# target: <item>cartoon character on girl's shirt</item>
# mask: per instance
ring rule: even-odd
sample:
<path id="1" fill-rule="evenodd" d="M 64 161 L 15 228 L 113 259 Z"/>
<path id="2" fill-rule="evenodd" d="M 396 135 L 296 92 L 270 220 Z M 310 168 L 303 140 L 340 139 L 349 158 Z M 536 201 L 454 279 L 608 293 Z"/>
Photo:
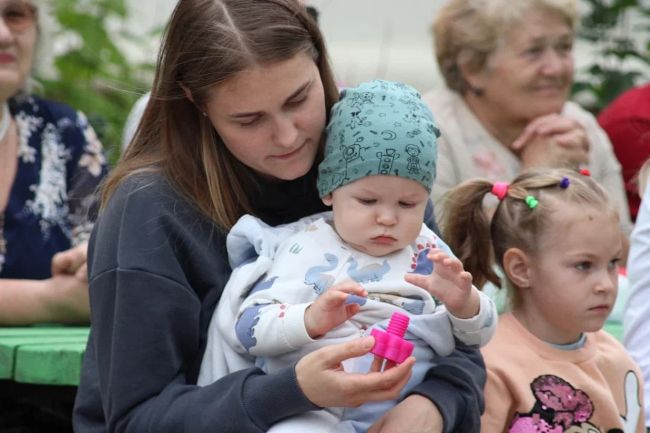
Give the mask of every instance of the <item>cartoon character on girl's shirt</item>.
<path id="1" fill-rule="evenodd" d="M 589 422 L 594 412 L 594 406 L 590 398 L 584 391 L 575 388 L 569 383 L 556 375 L 543 375 L 538 377 L 532 382 L 531 387 L 536 403 L 530 412 L 524 414 L 516 413 L 509 429 L 509 433 L 604 433 L 601 429 Z M 626 404 L 629 413 L 621 417 L 625 424 L 625 430 L 611 429 L 606 433 L 632 433 L 636 431 L 636 423 L 640 406 L 638 402 L 638 378 L 631 372 L 626 376 L 625 385 L 625 391 L 626 403 L 637 400 L 637 404 Z"/>

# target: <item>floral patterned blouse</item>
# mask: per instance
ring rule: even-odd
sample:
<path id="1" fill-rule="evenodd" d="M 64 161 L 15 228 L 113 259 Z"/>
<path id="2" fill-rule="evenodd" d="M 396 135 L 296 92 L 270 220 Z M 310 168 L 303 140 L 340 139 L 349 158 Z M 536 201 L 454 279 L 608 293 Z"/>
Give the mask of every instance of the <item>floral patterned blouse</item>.
<path id="1" fill-rule="evenodd" d="M 16 122 L 19 134 L 18 162 L 16 176 L 11 189 L 6 209 L 0 213 L 0 278 L 17 278 L 42 279 L 50 277 L 51 258 L 54 254 L 88 240 L 92 226 L 92 215 L 95 210 L 95 190 L 107 172 L 107 166 L 101 143 L 83 113 L 76 111 L 68 106 L 34 96 L 29 96 L 9 102 L 10 111 Z"/>

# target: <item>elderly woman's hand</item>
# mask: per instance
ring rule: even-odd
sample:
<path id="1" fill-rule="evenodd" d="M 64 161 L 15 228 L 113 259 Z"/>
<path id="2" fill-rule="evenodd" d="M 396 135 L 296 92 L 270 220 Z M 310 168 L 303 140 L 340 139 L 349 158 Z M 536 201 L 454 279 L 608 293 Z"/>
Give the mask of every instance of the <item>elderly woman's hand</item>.
<path id="1" fill-rule="evenodd" d="M 87 270 L 86 265 L 88 243 L 82 243 L 80 245 L 58 253 L 53 256 L 51 263 L 51 271 L 53 276 L 64 274 L 73 275 L 80 279 L 87 281 Z"/>
<path id="2" fill-rule="evenodd" d="M 380 372 L 358 373 L 346 373 L 341 365 L 344 360 L 361 356 L 369 352 L 375 341 L 371 336 L 344 343 L 329 345 L 312 352 L 300 359 L 295 367 L 298 384 L 307 398 L 313 403 L 321 407 L 356 407 L 368 401 L 379 401 L 396 399 L 410 378 L 415 358 L 410 357 L 402 363 L 391 368 Z"/>
<path id="3" fill-rule="evenodd" d="M 532 121 L 518 138 L 512 143 L 511 148 L 520 157 L 523 168 L 538 166 L 561 166 L 576 167 L 589 164 L 589 143 L 584 129 L 581 124 L 574 120 L 560 114 L 552 113 L 538 118 Z"/>
<path id="4" fill-rule="evenodd" d="M 413 394 L 409 396 L 382 416 L 367 432 L 370 433 L 441 433 L 444 427 L 442 417 L 436 406 L 428 399 L 420 395 Z"/>
<path id="5" fill-rule="evenodd" d="M 77 246 L 58 253 L 53 256 L 51 263 L 52 277 L 44 281 L 45 285 L 40 297 L 46 316 L 46 321 L 51 321 L 65 323 L 86 323 L 89 319 L 89 303 L 87 269 L 87 243 L 83 243 Z"/>
<path id="6" fill-rule="evenodd" d="M 44 280 L 44 286 L 40 297 L 45 313 L 45 322 L 72 323 L 88 323 L 90 316 L 88 285 L 84 263 L 74 274 L 60 274 L 52 276 L 50 279 Z"/>

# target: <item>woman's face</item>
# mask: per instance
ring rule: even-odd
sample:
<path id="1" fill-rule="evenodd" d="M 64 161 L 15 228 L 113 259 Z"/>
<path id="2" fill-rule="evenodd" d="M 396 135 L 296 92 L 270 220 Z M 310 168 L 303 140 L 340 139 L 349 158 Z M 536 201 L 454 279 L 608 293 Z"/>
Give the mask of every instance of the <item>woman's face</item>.
<path id="1" fill-rule="evenodd" d="M 531 120 L 542 115 L 560 112 L 568 96 L 572 82 L 574 70 L 573 51 L 574 32 L 564 19 L 557 13 L 541 9 L 531 9 L 523 15 L 522 20 L 506 31 L 499 47 L 490 57 L 484 70 L 478 73 L 468 75 L 468 81 L 475 87 L 483 90 L 483 95 L 478 98 L 481 102 L 490 106 L 493 113 L 501 113 L 504 121 L 527 123 Z"/>
<path id="2" fill-rule="evenodd" d="M 307 173 L 314 163 L 326 121 L 324 89 L 317 66 L 309 55 L 301 53 L 287 60 L 262 65 L 243 71 L 212 89 L 206 108 L 207 114 L 229 151 L 240 161 L 260 174 L 272 178 L 284 180 L 293 180 Z"/>
<path id="3" fill-rule="evenodd" d="M 0 99 L 5 100 L 16 93 L 23 85 L 31 70 L 37 37 L 36 10 L 32 2 L 27 0 L 0 0 L 0 58 Z"/>

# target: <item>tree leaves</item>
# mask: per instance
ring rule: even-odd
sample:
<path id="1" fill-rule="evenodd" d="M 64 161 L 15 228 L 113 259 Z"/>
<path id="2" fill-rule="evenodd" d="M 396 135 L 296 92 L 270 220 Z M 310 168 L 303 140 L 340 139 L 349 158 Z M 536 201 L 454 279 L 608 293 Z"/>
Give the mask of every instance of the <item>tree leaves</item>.
<path id="1" fill-rule="evenodd" d="M 578 37 L 588 41 L 596 47 L 593 60 L 578 76 L 573 85 L 572 93 L 576 98 L 588 99 L 586 106 L 592 112 L 597 113 L 625 90 L 643 81 L 650 81 L 650 6 L 641 4 L 638 0 L 585 0 L 590 10 L 584 15 Z"/>
<path id="2" fill-rule="evenodd" d="M 67 103 L 73 107 L 84 112 L 95 129 L 107 152 L 110 162 L 114 163 L 119 157 L 121 136 L 124 123 L 132 106 L 139 96 L 149 89 L 153 67 L 152 63 L 136 63 L 126 56 L 123 41 L 127 40 L 132 43 L 148 44 L 146 39 L 121 29 L 128 18 L 128 11 L 125 0 L 58 0 L 52 3 L 55 17 L 61 28 L 58 34 L 52 35 L 63 40 L 75 40 L 54 61 L 55 77 L 36 77 L 43 85 L 46 97 Z M 74 38 L 63 38 L 74 34 Z"/>

